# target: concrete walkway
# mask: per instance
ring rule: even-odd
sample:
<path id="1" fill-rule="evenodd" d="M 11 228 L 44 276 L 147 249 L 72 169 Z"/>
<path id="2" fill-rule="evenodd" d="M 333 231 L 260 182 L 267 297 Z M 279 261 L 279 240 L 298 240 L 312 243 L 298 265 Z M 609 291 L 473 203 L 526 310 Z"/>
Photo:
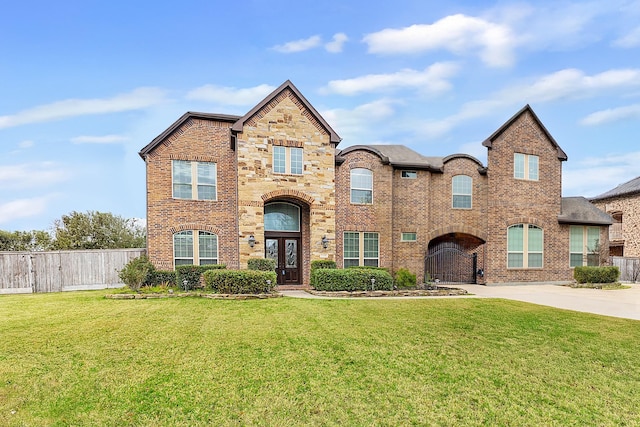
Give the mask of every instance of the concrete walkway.
<path id="1" fill-rule="evenodd" d="M 631 289 L 615 290 L 579 289 L 556 285 L 543 285 L 484 286 L 480 285 L 458 285 L 454 286 L 466 290 L 477 298 L 500 298 L 520 301 L 570 310 L 630 319 L 640 320 L 640 285 L 631 283 Z M 330 298 L 317 296 L 301 291 L 282 291 L 283 296 L 303 298 Z M 471 296 L 455 296 L 451 297 L 378 297 L 375 299 L 386 298 L 467 298 Z"/>

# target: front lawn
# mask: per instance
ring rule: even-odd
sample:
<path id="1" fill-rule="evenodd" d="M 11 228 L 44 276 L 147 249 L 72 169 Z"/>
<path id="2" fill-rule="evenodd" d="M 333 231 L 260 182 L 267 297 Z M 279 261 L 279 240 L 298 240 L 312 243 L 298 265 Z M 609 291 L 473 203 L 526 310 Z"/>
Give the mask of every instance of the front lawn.
<path id="1" fill-rule="evenodd" d="M 640 322 L 565 311 L 517 302 L 487 299 L 358 300 L 305 300 L 285 298 L 241 301 L 194 299 L 113 300 L 102 298 L 107 291 L 10 296 L 0 296 L 0 425 L 48 426 L 53 425 L 162 426 L 233 425 L 638 425 L 640 418 Z"/>

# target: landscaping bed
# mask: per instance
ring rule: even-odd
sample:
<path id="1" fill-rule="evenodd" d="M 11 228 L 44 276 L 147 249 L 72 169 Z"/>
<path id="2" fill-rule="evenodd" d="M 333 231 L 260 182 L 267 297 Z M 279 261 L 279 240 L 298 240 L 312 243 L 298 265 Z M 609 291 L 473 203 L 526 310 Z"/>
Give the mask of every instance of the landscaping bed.
<path id="1" fill-rule="evenodd" d="M 150 299 L 173 298 L 195 297 L 213 299 L 238 300 L 260 299 L 275 298 L 282 297 L 282 294 L 274 292 L 272 293 L 246 294 L 220 294 L 212 293 L 190 292 L 181 292 L 179 293 L 125 293 L 109 294 L 105 295 L 105 298 L 112 299 Z"/>
<path id="2" fill-rule="evenodd" d="M 348 298 L 357 297 L 399 297 L 422 296 L 450 296 L 465 295 L 469 294 L 466 290 L 457 288 L 442 287 L 438 287 L 434 289 L 417 289 L 395 290 L 356 291 L 326 291 L 308 290 L 308 292 L 314 295 L 321 296 L 344 297 Z"/>

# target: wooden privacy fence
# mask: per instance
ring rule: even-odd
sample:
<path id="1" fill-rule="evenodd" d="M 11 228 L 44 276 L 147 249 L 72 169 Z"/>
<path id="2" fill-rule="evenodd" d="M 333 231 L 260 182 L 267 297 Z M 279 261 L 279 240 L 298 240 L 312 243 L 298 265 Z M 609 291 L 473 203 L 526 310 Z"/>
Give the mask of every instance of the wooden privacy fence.
<path id="1" fill-rule="evenodd" d="M 55 292 L 77 290 L 101 289 L 124 286 L 117 274 L 130 260 L 146 253 L 145 249 L 115 249 L 111 250 L 87 250 L 36 252 L 0 252 L 0 294 L 7 293 Z"/>
<path id="2" fill-rule="evenodd" d="M 611 265 L 619 267 L 620 271 L 620 281 L 635 282 L 640 280 L 640 258 L 624 257 L 612 256 L 611 259 Z"/>

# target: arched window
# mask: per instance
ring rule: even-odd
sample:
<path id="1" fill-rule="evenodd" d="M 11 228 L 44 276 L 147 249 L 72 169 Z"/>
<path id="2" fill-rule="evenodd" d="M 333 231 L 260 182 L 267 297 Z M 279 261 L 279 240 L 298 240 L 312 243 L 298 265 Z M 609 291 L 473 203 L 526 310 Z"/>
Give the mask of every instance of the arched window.
<path id="1" fill-rule="evenodd" d="M 452 207 L 455 209 L 472 209 L 472 178 L 465 175 L 457 175 L 452 178 Z"/>
<path id="2" fill-rule="evenodd" d="M 373 175 L 371 170 L 362 168 L 355 168 L 350 171 L 351 202 L 354 204 L 372 204 L 373 192 Z"/>
<path id="3" fill-rule="evenodd" d="M 264 214 L 264 223 L 265 231 L 281 231 L 300 232 L 300 209 L 298 206 L 288 203 L 278 202 L 265 205 Z"/>
<path id="4" fill-rule="evenodd" d="M 539 227 L 529 224 L 516 224 L 508 228 L 507 233 L 508 263 L 507 268 L 543 268 L 543 230 Z"/>
<path id="5" fill-rule="evenodd" d="M 173 234 L 174 250 L 174 265 L 197 265 L 218 264 L 218 240 L 216 234 L 204 231 L 192 230 L 186 230 Z"/>

